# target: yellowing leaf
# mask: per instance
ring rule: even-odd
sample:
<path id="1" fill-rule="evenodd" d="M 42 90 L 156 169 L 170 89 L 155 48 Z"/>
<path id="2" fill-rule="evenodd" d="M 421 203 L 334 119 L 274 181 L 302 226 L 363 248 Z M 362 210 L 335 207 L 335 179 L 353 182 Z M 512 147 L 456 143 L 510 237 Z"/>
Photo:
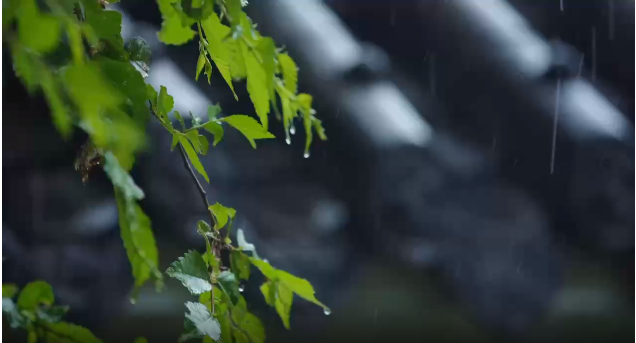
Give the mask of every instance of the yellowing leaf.
<path id="1" fill-rule="evenodd" d="M 227 122 L 230 125 L 242 133 L 249 141 L 253 148 L 257 148 L 256 147 L 255 139 L 264 139 L 275 138 L 275 136 L 269 132 L 259 124 L 256 120 L 251 117 L 245 115 L 237 114 L 222 118 L 221 121 Z"/>
<path id="2" fill-rule="evenodd" d="M 222 41 L 230 31 L 230 28 L 222 24 L 221 23 L 218 16 L 214 13 L 205 20 L 201 22 L 201 27 L 203 28 L 208 44 L 206 48 L 211 58 L 224 79 L 234 94 L 235 99 L 238 99 L 232 83 L 232 77 L 229 62 L 230 59 L 229 52 L 226 45 Z"/>

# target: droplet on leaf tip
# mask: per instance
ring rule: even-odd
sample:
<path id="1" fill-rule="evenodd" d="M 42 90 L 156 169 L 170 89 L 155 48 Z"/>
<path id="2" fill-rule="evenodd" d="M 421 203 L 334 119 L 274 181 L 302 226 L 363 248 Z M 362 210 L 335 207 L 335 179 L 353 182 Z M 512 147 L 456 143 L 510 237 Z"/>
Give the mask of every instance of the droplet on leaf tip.
<path id="1" fill-rule="evenodd" d="M 263 262 L 268 263 L 269 263 L 269 260 L 267 259 L 263 259 Z"/>
<path id="2" fill-rule="evenodd" d="M 289 133 L 293 135 L 295 135 L 296 131 L 295 126 L 293 126 L 293 123 L 289 130 Z"/>
<path id="3" fill-rule="evenodd" d="M 291 140 L 290 137 L 286 137 L 286 140 L 285 141 L 287 145 L 290 145 L 291 144 Z"/>
<path id="4" fill-rule="evenodd" d="M 309 152 L 305 152 L 303 156 L 305 158 L 309 158 L 310 157 L 310 153 Z"/>
<path id="5" fill-rule="evenodd" d="M 130 299 L 130 303 L 133 305 L 135 305 L 137 301 L 136 299 L 131 297 Z"/>
<path id="6" fill-rule="evenodd" d="M 240 293 L 241 292 L 244 292 L 244 285 L 239 285 L 238 289 Z"/>
<path id="7" fill-rule="evenodd" d="M 328 308 L 324 308 L 324 309 L 323 313 L 328 316 L 329 315 L 331 314 L 331 310 Z"/>

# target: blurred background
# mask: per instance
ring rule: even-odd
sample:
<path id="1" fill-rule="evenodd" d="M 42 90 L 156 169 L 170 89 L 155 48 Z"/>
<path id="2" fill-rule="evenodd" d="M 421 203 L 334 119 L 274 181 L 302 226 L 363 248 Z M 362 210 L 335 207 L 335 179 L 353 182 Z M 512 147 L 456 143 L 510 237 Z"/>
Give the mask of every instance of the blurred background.
<path id="1" fill-rule="evenodd" d="M 237 225 L 273 265 L 312 281 L 319 299 L 331 307 L 331 315 L 298 299 L 292 308 L 291 331 L 286 331 L 274 310 L 264 305 L 256 276 L 246 284 L 245 298 L 266 327 L 267 342 L 395 342 L 399 341 L 490 342 L 582 342 L 631 341 L 634 324 L 634 2 L 626 0 L 253 0 L 246 9 L 261 31 L 286 47 L 299 66 L 300 91 L 312 94 L 318 118 L 322 119 L 330 140 L 313 144 L 310 158 L 303 158 L 304 134 L 301 129 L 287 146 L 281 125 L 271 125 L 277 140 L 262 140 L 254 151 L 240 134 L 228 130 L 225 140 L 202 160 L 211 180 L 207 188 L 210 199 L 238 209 Z M 85 186 L 72 164 L 84 137 L 65 143 L 54 130 L 44 99 L 30 97 L 13 74 L 10 59 L 3 48 L 3 282 L 25 283 L 39 278 L 51 283 L 61 303 L 70 305 L 69 320 L 88 327 L 107 342 L 130 342 L 143 335 L 151 342 L 175 342 L 183 327 L 184 302 L 193 298 L 173 279 L 161 294 L 144 288 L 135 306 L 128 302 L 133 281 L 118 231 L 117 210 L 107 178 L 96 171 Z M 147 194 L 142 205 L 152 220 L 163 270 L 188 248 L 205 249 L 194 228 L 206 211 L 177 153 L 169 153 L 171 137 L 155 122 L 149 124 L 150 148 L 138 161 L 132 175 Z M 235 86 L 242 101 L 236 102 L 218 73 L 211 84 L 193 81 L 198 50 L 196 42 L 179 47 L 161 45 L 156 36 L 161 20 L 155 1 L 128 0 L 110 8 L 124 12 L 124 38 L 143 36 L 154 52 L 147 83 L 166 86 L 175 99 L 175 110 L 203 116 L 208 105 L 219 102 L 226 114 L 254 112 L 244 86 Z M 6 341 L 23 340 L 19 333 L 3 330 Z"/>

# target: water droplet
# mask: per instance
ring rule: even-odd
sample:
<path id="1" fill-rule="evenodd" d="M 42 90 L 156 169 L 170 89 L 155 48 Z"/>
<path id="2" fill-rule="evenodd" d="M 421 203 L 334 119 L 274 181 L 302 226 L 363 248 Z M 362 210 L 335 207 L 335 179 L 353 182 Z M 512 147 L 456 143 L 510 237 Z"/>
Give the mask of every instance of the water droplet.
<path id="1" fill-rule="evenodd" d="M 292 125 L 289 130 L 289 132 L 293 135 L 295 135 L 296 131 L 295 127 L 292 123 Z"/>
<path id="2" fill-rule="evenodd" d="M 130 303 L 134 305 L 135 305 L 137 301 L 136 300 L 135 298 L 130 298 Z"/>
<path id="3" fill-rule="evenodd" d="M 303 156 L 305 158 L 309 158 L 310 157 L 310 153 L 309 152 L 305 152 Z"/>
<path id="4" fill-rule="evenodd" d="M 331 314 L 331 310 L 328 308 L 324 308 L 323 314 L 324 313 L 325 315 L 329 315 Z"/>
<path id="5" fill-rule="evenodd" d="M 268 263 L 269 263 L 269 260 L 267 259 L 263 259 L 263 262 Z"/>
<path id="6" fill-rule="evenodd" d="M 239 288 L 239 292 L 243 292 L 244 290 L 244 285 L 239 285 L 238 290 Z"/>
<path id="7" fill-rule="evenodd" d="M 287 136 L 285 142 L 287 142 L 285 143 L 289 145 L 291 144 L 291 140 L 289 136 Z"/>
<path id="8" fill-rule="evenodd" d="M 310 112 L 313 116 L 314 115 L 317 113 L 314 109 L 311 109 Z"/>

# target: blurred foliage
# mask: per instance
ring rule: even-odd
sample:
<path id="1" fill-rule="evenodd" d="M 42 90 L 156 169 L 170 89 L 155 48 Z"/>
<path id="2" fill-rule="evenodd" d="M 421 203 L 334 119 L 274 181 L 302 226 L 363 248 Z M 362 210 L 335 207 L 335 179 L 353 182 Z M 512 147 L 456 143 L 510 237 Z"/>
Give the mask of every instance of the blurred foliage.
<path id="1" fill-rule="evenodd" d="M 135 155 L 146 147 L 145 126 L 152 115 L 173 137 L 171 150 L 178 147 L 188 170 L 192 167 L 209 183 L 209 178 L 199 158 L 211 149 L 205 131 L 213 136 L 212 148 L 222 141 L 225 123 L 242 133 L 254 149 L 257 140 L 276 138 L 268 131 L 270 107 L 277 111 L 279 102 L 284 112 L 276 116 L 283 121 L 288 143 L 293 120 L 303 120 L 306 132 L 305 157 L 309 156 L 314 130 L 322 140 L 326 140 L 324 129 L 312 110 L 312 96 L 297 92 L 298 69 L 291 57 L 278 48 L 272 38 L 262 36 L 242 9 L 248 2 L 236 0 L 157 0 L 163 20 L 158 37 L 165 44 L 182 45 L 199 36 L 199 51 L 195 81 L 203 71 L 209 82 L 215 66 L 234 94 L 234 82 L 246 79 L 247 89 L 258 119 L 242 114 L 220 117 L 220 106 L 210 106 L 206 122 L 191 113 L 192 122 L 188 127 L 182 115 L 173 109 L 174 100 L 163 85 L 158 92 L 143 81 L 148 74 L 152 51 L 142 38 L 134 38 L 125 43 L 121 35 L 122 14 L 105 9 L 110 3 L 103 0 L 4 0 L 3 5 L 3 39 L 10 49 L 14 70 L 32 96 L 41 91 L 49 105 L 55 126 L 62 136 L 68 139 L 76 126 L 89 135 L 75 165 L 85 183 L 93 167 L 102 166 L 113 185 L 118 210 L 121 235 L 134 277 L 133 303 L 140 288 L 148 281 L 153 281 L 158 292 L 164 287 L 163 275 L 158 269 L 158 253 L 149 218 L 137 203 L 145 197 L 129 173 L 135 162 Z M 210 213 L 211 222 L 200 221 L 196 230 L 206 242 L 206 253 L 189 251 L 165 272 L 180 281 L 200 302 L 186 302 L 185 329 L 180 339 L 201 338 L 205 341 L 242 342 L 264 342 L 265 334 L 261 321 L 248 311 L 239 280 L 248 280 L 252 264 L 268 279 L 261 287 L 266 303 L 275 308 L 286 328 L 290 328 L 290 310 L 294 294 L 323 307 L 327 315 L 330 309 L 315 298 L 310 282 L 273 267 L 259 257 L 254 246 L 246 241 L 242 230 L 237 232 L 238 246 L 233 246 L 229 235 L 236 211 L 219 203 L 210 206 L 196 176 L 192 173 Z M 18 291 L 15 285 L 3 285 L 3 313 L 13 327 L 27 329 L 29 343 L 40 339 L 50 342 L 100 342 L 88 329 L 60 321 L 68 308 L 53 305 L 54 297 L 51 287 L 42 280 L 26 285 L 15 304 L 12 300 Z M 231 269 L 221 265 L 221 251 L 230 253 Z M 177 120 L 181 129 L 175 128 L 170 119 L 171 112 Z M 142 337 L 135 342 L 146 342 Z"/>

